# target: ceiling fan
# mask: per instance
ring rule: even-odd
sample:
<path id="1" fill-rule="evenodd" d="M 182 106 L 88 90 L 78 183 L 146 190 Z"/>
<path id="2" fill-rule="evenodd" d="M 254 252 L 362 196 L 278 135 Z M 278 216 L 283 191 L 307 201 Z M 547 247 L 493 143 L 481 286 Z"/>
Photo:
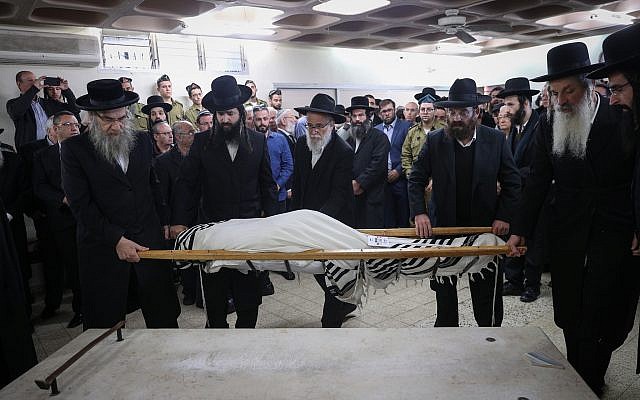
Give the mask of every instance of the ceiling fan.
<path id="1" fill-rule="evenodd" d="M 430 25 L 433 27 L 449 35 L 454 35 L 459 39 L 467 44 L 477 41 L 469 32 L 478 31 L 511 32 L 513 27 L 508 23 L 487 23 L 479 22 L 467 24 L 467 16 L 461 15 L 459 9 L 446 9 L 444 16 L 437 18 L 437 25 Z"/>

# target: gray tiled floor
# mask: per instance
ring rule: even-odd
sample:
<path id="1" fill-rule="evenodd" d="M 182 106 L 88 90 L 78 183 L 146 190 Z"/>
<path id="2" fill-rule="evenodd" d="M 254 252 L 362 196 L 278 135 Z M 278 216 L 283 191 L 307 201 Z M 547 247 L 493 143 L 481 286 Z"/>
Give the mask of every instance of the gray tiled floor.
<path id="1" fill-rule="evenodd" d="M 436 314 L 435 297 L 427 282 L 401 281 L 384 291 L 369 291 L 365 305 L 356 313 L 357 317 L 347 321 L 344 327 L 405 327 L 409 326 L 429 328 L 433 326 Z M 287 281 L 273 273 L 271 278 L 277 294 L 263 298 L 258 321 L 258 328 L 301 327 L 307 328 L 320 327 L 320 319 L 322 310 L 323 294 L 311 275 L 300 275 L 299 281 Z M 539 326 L 562 352 L 566 352 L 562 332 L 553 322 L 551 290 L 547 285 L 550 277 L 546 273 L 543 277 L 542 295 L 536 302 L 524 304 L 516 297 L 504 297 L 504 326 Z M 606 378 L 607 386 L 603 399 L 640 399 L 640 376 L 635 374 L 638 327 L 638 315 L 635 326 L 625 344 L 614 353 Z M 66 324 L 71 317 L 69 298 L 65 298 L 63 306 L 57 316 L 45 322 L 35 318 L 34 342 L 40 360 L 51 354 L 81 333 L 81 328 L 67 329 Z M 467 280 L 459 282 L 459 305 L 461 326 L 475 326 Z M 204 311 L 193 306 L 183 306 L 178 322 L 182 328 L 202 328 L 205 322 Z M 138 311 L 127 316 L 127 328 L 145 328 L 142 314 Z M 42 307 L 41 301 L 34 306 L 34 315 L 38 315 Z M 235 313 L 228 317 L 231 325 L 235 322 Z"/>

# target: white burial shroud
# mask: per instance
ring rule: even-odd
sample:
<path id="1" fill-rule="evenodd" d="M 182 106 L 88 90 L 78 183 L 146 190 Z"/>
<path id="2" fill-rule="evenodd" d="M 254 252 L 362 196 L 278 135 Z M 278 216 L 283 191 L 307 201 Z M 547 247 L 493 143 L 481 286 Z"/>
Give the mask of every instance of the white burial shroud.
<path id="1" fill-rule="evenodd" d="M 197 225 L 181 233 L 175 243 L 175 250 L 221 250 L 251 252 L 300 252 L 310 250 L 338 250 L 371 249 L 379 246 L 371 246 L 375 241 L 370 237 L 322 213 L 309 210 L 299 210 L 264 218 L 240 219 Z M 385 288 L 402 277 L 413 280 L 438 279 L 449 276 L 461 276 L 466 273 L 475 275 L 470 279 L 481 277 L 483 268 L 496 268 L 498 256 L 486 255 L 480 256 L 415 258 L 403 259 L 332 260 L 324 261 L 293 260 L 289 262 L 292 271 L 319 274 L 324 274 L 327 285 L 334 294 L 342 300 L 358 304 L 367 287 Z M 492 234 L 484 234 L 442 239 L 413 239 L 389 237 L 384 239 L 382 246 L 393 248 L 456 247 L 465 246 L 490 246 L 503 245 L 504 241 Z M 261 270 L 286 270 L 284 261 L 217 260 L 199 264 L 207 274 L 217 272 L 221 267 L 233 268 L 246 272 L 253 268 Z M 179 263 L 185 268 L 195 263 Z"/>

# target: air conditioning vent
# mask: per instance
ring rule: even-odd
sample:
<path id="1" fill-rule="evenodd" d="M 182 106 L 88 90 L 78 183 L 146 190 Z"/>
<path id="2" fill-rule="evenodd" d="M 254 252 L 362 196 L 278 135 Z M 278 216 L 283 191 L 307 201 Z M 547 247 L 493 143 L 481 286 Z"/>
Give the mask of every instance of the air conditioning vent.
<path id="1" fill-rule="evenodd" d="M 99 39 L 95 36 L 67 34 L 0 30 L 0 63 L 7 64 L 39 64 L 73 66 L 94 67 L 100 64 L 100 50 Z"/>

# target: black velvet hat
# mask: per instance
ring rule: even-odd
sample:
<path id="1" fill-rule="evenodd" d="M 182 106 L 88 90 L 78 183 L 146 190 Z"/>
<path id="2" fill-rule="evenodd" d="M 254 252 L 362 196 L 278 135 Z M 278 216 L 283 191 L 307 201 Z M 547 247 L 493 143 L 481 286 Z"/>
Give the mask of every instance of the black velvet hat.
<path id="1" fill-rule="evenodd" d="M 298 107 L 294 109 L 301 114 L 305 115 L 309 112 L 313 112 L 326 114 L 331 116 L 336 123 L 344 123 L 346 120 L 345 116 L 340 114 L 336 112 L 336 107 L 334 99 L 329 96 L 325 94 L 319 93 L 314 96 L 312 100 L 310 105 L 306 107 Z"/>
<path id="2" fill-rule="evenodd" d="M 640 24 L 635 24 L 609 35 L 603 42 L 603 48 L 604 62 L 595 65 L 599 68 L 586 77 L 593 79 L 605 78 L 612 72 L 618 69 L 628 63 L 635 63 L 640 64 Z"/>
<path id="3" fill-rule="evenodd" d="M 252 95 L 252 89 L 245 85 L 239 85 L 234 77 L 229 75 L 223 75 L 213 80 L 211 84 L 211 91 L 206 94 L 202 100 L 202 105 L 212 112 L 229 110 L 243 105 Z"/>
<path id="4" fill-rule="evenodd" d="M 91 111 L 104 111 L 124 107 L 137 102 L 140 97 L 134 92 L 128 91 L 124 91 L 120 82 L 115 79 L 101 79 L 92 81 L 87 84 L 87 94 L 76 99 L 76 106 L 82 110 Z"/>
<path id="5" fill-rule="evenodd" d="M 337 104 L 335 108 L 336 113 L 343 115 L 347 114 L 346 113 L 345 107 L 343 105 L 339 104 Z"/>
<path id="6" fill-rule="evenodd" d="M 164 109 L 166 114 L 167 113 L 172 110 L 172 105 L 163 101 L 162 96 L 155 95 L 147 97 L 147 104 L 140 109 L 145 114 L 149 115 L 152 108 L 160 107 Z"/>
<path id="7" fill-rule="evenodd" d="M 532 90 L 530 87 L 529 80 L 525 77 L 515 77 L 507 80 L 505 84 L 505 88 L 495 96 L 503 99 L 509 96 L 520 95 L 527 96 L 531 97 L 539 93 L 539 90 Z"/>
<path id="8" fill-rule="evenodd" d="M 435 89 L 434 89 L 430 87 L 426 87 L 424 88 L 423 88 L 421 93 L 414 94 L 414 98 L 420 103 L 427 101 L 425 102 L 430 102 L 432 103 L 436 101 L 440 101 L 441 97 L 437 95 Z"/>
<path id="9" fill-rule="evenodd" d="M 373 111 L 377 109 L 376 107 L 370 107 L 369 104 L 369 100 L 367 97 L 363 96 L 356 96 L 351 98 L 351 106 L 346 108 L 346 111 L 350 113 L 352 110 L 357 109 L 363 109 L 369 111 Z"/>
<path id="10" fill-rule="evenodd" d="M 557 46 L 549 50 L 547 54 L 547 65 L 548 73 L 530 80 L 534 82 L 544 82 L 581 74 L 587 73 L 596 69 L 597 65 L 591 64 L 587 48 L 585 44 L 581 42 L 574 42 Z"/>
<path id="11" fill-rule="evenodd" d="M 478 94 L 476 83 L 473 79 L 467 78 L 460 79 L 456 79 L 449 91 L 449 95 L 447 101 L 442 101 L 434 102 L 434 106 L 445 108 L 472 107 L 481 104 L 489 102 L 491 98 L 490 96 Z"/>

